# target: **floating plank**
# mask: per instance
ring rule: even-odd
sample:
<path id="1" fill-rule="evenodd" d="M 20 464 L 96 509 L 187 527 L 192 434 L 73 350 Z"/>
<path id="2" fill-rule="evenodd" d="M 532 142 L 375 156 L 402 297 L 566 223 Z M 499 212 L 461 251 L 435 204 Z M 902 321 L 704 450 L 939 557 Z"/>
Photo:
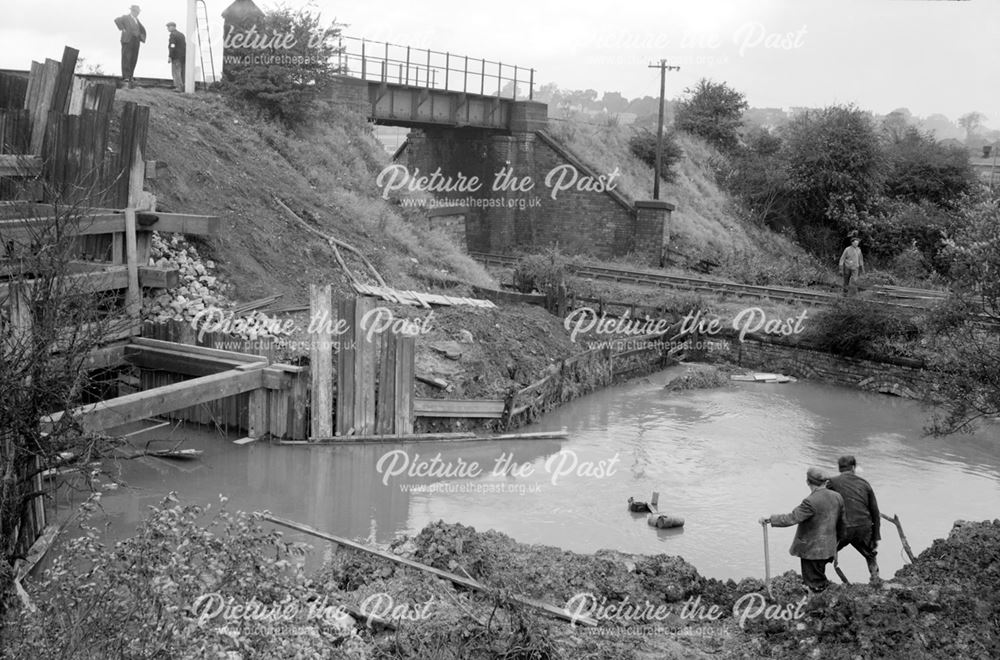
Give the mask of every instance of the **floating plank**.
<path id="1" fill-rule="evenodd" d="M 414 414 L 418 417 L 495 418 L 501 418 L 505 407 L 505 400 L 483 399 L 442 399 L 416 398 L 414 402 Z"/>
<path id="2" fill-rule="evenodd" d="M 252 437 L 246 437 L 233 441 L 233 444 L 240 445 L 244 445 L 256 442 L 260 438 Z"/>
<path id="3" fill-rule="evenodd" d="M 452 432 L 392 434 L 357 435 L 325 437 L 311 437 L 308 442 L 304 441 L 279 441 L 279 444 L 297 445 L 320 444 L 363 444 L 367 443 L 378 444 L 433 442 L 455 442 L 459 441 L 478 442 L 543 439 L 565 439 L 569 435 L 565 428 L 560 431 L 552 431 L 517 433 L 485 435 L 472 432 Z"/>
<path id="4" fill-rule="evenodd" d="M 264 513 L 262 518 L 276 524 L 319 538 L 372 555 L 449 580 L 455 584 L 477 591 L 492 591 L 492 587 L 485 586 L 471 578 L 464 577 L 411 560 L 363 545 L 344 538 L 325 533 L 303 524 Z M 509 599 L 527 606 L 559 619 L 591 626 L 597 626 L 597 621 L 589 617 L 573 615 L 563 608 L 559 608 L 532 598 L 510 594 Z"/>
<path id="5" fill-rule="evenodd" d="M 42 418 L 41 423 L 45 431 L 55 425 L 67 414 L 77 417 L 83 430 L 98 432 L 161 414 L 262 388 L 263 362 L 248 369 L 237 369 L 198 378 L 79 407 L 71 411 L 61 411 Z"/>

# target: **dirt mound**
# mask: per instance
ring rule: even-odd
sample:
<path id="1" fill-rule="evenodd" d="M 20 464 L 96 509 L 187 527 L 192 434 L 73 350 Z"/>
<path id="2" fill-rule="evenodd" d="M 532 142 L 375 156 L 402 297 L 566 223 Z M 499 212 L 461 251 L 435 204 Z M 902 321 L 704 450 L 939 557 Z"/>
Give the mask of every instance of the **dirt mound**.
<path id="1" fill-rule="evenodd" d="M 755 622 L 747 626 L 748 632 L 759 636 L 754 645 L 764 657 L 881 658 L 929 659 L 952 658 L 1000 658 L 1000 519 L 991 523 L 957 523 L 946 540 L 939 539 L 881 589 L 855 585 L 848 587 L 836 585 L 806 604 L 804 617 L 795 628 Z"/>

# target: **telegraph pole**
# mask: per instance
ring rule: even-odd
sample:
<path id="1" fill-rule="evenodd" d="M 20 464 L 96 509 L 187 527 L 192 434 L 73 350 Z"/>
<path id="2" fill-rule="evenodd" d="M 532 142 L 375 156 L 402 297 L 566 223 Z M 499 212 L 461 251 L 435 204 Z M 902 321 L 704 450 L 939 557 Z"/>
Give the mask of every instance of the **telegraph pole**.
<path id="1" fill-rule="evenodd" d="M 668 66 L 665 59 L 661 59 L 657 64 L 650 64 L 649 68 L 660 68 L 660 90 L 658 120 L 657 131 L 657 139 L 654 174 L 653 200 L 659 200 L 659 192 L 661 168 L 661 157 L 663 137 L 664 110 L 665 96 L 665 77 L 666 71 L 680 71 L 680 66 Z"/>

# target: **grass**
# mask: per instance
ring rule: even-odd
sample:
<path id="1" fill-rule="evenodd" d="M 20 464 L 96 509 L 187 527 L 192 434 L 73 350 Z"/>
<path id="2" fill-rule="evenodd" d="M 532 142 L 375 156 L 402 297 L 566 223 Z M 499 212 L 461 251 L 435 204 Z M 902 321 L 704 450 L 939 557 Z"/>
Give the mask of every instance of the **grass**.
<path id="1" fill-rule="evenodd" d="M 319 231 L 352 244 L 365 254 L 392 287 L 427 290 L 429 283 L 444 282 L 486 286 L 494 285 L 491 276 L 445 236 L 426 227 L 396 204 L 382 199 L 375 178 L 389 160 L 364 117 L 342 107 L 308 127 L 292 132 L 231 105 L 219 94 L 178 95 L 160 89 L 119 90 L 118 101 L 136 101 L 152 108 L 147 157 L 166 162 L 166 170 L 152 185 L 161 208 L 220 217 L 223 231 L 206 245 L 208 255 L 220 262 L 221 274 L 241 300 L 277 293 L 285 293 L 285 302 L 307 298 L 309 284 L 329 283 L 342 295 L 351 289 L 327 242 L 307 232 L 276 205 L 275 196 Z M 367 271 L 361 262 L 345 250 L 344 257 L 353 273 L 365 279 Z"/>

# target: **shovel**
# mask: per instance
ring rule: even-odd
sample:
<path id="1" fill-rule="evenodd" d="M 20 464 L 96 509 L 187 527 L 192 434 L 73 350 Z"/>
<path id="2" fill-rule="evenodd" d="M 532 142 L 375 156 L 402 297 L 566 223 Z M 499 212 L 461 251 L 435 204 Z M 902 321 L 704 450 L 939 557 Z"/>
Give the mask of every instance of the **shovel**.
<path id="1" fill-rule="evenodd" d="M 850 582 L 842 570 L 839 566 L 838 554 L 835 554 L 833 563 L 835 572 L 840 578 L 844 584 L 850 584 Z"/>

